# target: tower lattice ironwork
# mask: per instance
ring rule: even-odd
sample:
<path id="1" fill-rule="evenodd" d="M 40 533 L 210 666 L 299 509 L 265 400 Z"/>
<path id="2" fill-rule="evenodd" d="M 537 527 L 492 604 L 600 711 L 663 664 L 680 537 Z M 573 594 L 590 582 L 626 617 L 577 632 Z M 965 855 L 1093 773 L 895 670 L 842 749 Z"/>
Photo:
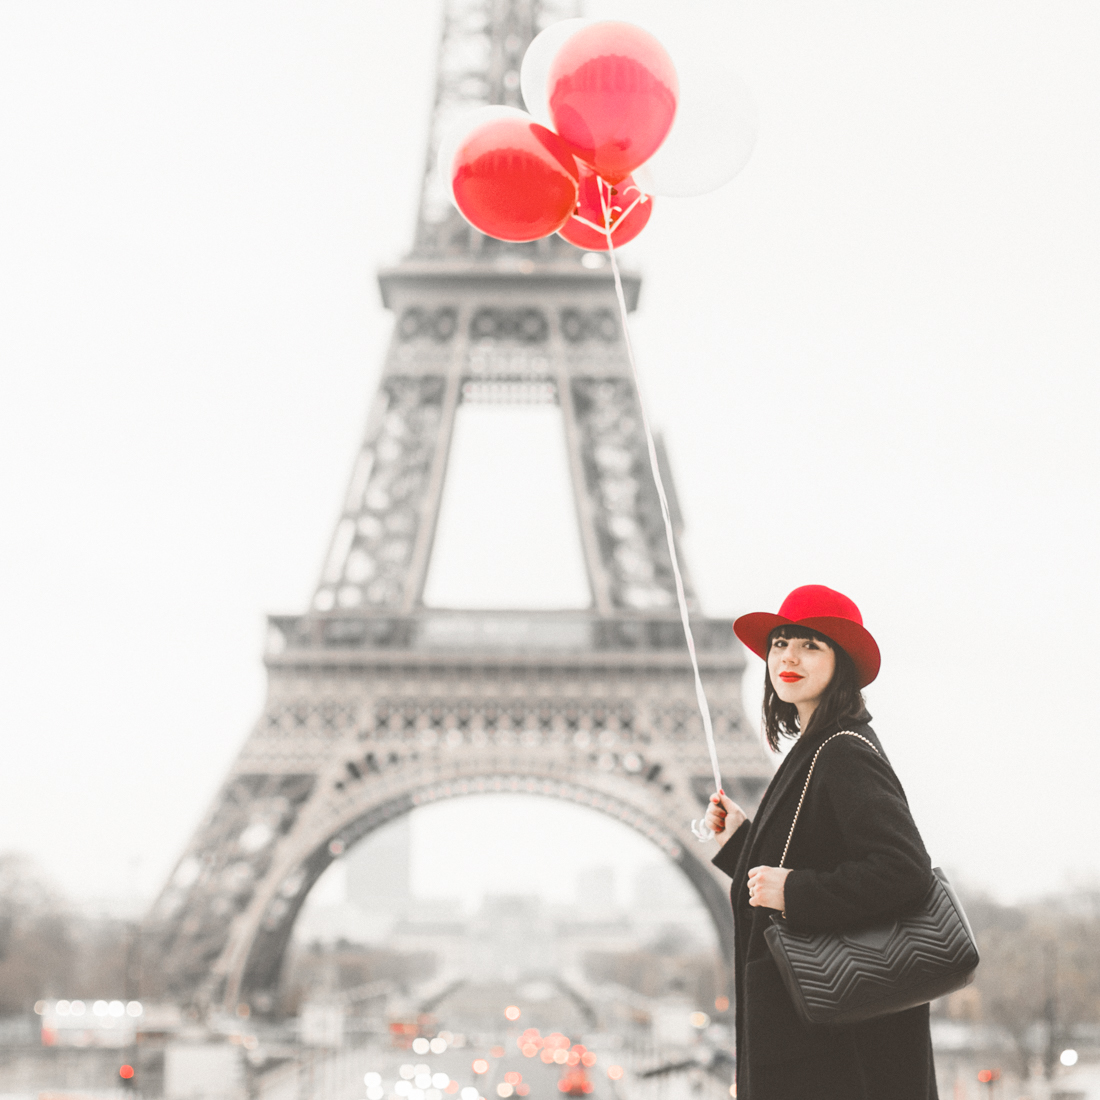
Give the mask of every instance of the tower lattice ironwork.
<path id="1" fill-rule="evenodd" d="M 270 680 L 265 709 L 147 919 L 146 968 L 158 972 L 166 994 L 194 1003 L 271 1009 L 292 925 L 307 894 L 331 861 L 368 832 L 420 805 L 481 792 L 514 791 L 559 798 L 599 810 L 642 832 L 685 872 L 712 914 L 726 957 L 733 957 L 727 895 L 689 829 L 713 787 L 655 488 L 649 467 L 609 271 L 556 237 L 527 245 L 505 245 L 473 231 L 451 206 L 433 162 L 438 137 L 456 112 L 485 102 L 520 105 L 518 65 L 537 30 L 575 12 L 555 0 L 447 0 L 428 155 L 414 248 L 403 262 L 379 273 L 383 300 L 396 317 L 392 340 L 312 606 L 302 615 L 271 617 L 265 660 Z M 451 611 L 427 608 L 422 601 L 457 407 L 479 401 L 556 402 L 560 407 L 592 606 L 576 611 Z M 692 596 L 693 624 L 729 793 L 752 804 L 771 774 L 758 740 L 743 718 L 739 683 L 743 663 L 728 622 L 703 618 Z M 640 280 L 628 276 L 627 293 L 633 309 Z"/>

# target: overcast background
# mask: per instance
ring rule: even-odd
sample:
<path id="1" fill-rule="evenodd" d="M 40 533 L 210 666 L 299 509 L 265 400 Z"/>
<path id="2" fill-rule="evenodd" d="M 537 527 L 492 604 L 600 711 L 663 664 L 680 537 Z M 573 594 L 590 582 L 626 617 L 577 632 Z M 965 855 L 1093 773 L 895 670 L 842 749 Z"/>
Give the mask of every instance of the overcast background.
<path id="1" fill-rule="evenodd" d="M 665 432 L 688 527 L 685 549 L 708 613 L 773 610 L 795 584 L 826 583 L 854 596 L 884 651 L 883 673 L 867 697 L 935 860 L 970 882 L 1012 899 L 1100 877 L 1097 435 L 1100 274 L 1100 8 L 1091 3 L 946 2 L 868 3 L 597 0 L 587 13 L 639 20 L 690 57 L 729 56 L 759 105 L 760 142 L 743 176 L 705 199 L 660 201 L 630 256 L 646 277 L 634 328 L 650 415 Z M 158 889 L 263 704 L 262 613 L 304 610 L 320 566 L 393 320 L 381 307 L 374 273 L 412 241 L 439 27 L 439 2 L 6 2 L 0 6 L 0 722 L 0 849 L 31 853 L 73 897 L 148 897 Z M 442 874 L 518 882 L 538 815 L 486 815 L 473 802 L 448 808 L 469 844 L 433 862 L 439 823 L 417 826 L 418 885 L 424 892 L 453 892 Z M 574 862 L 606 862 L 610 831 L 581 814 L 553 832 Z"/>

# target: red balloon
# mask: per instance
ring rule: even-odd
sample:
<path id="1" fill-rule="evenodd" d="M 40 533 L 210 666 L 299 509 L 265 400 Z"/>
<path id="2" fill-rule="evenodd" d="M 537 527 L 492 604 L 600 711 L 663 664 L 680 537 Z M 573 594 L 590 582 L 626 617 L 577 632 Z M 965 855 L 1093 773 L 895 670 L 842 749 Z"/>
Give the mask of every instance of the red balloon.
<path id="1" fill-rule="evenodd" d="M 458 149 L 453 164 L 453 192 L 457 207 L 474 227 L 494 238 L 514 242 L 533 241 L 554 233 L 569 219 L 578 200 L 577 164 L 560 137 L 544 126 L 516 118 L 503 118 L 476 128 Z"/>
<path id="2" fill-rule="evenodd" d="M 607 251 L 609 247 L 604 229 L 604 213 L 601 201 L 599 179 L 593 170 L 581 164 L 578 205 L 575 213 L 558 232 L 565 240 L 587 251 Z M 612 245 L 617 248 L 636 237 L 647 224 L 653 210 L 653 198 L 644 194 L 629 176 L 610 188 L 603 186 L 604 201 L 608 203 L 612 232 Z"/>
<path id="3" fill-rule="evenodd" d="M 553 60 L 548 77 L 548 101 L 555 128 L 578 158 L 592 166 L 605 180 L 615 185 L 652 156 L 672 127 L 679 94 L 678 80 L 673 62 L 657 38 L 632 24 L 608 21 L 597 23 L 576 32 L 562 46 Z"/>

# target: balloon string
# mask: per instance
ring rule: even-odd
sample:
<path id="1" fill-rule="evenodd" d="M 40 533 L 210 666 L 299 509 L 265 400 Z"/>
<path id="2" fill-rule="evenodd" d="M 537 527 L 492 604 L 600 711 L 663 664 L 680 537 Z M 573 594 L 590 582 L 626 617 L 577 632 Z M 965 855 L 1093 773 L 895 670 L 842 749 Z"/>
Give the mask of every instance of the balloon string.
<path id="1" fill-rule="evenodd" d="M 648 196 L 640 191 L 638 197 L 633 200 L 630 205 L 619 217 L 611 228 L 613 233 L 613 230 L 623 223 L 633 210 L 637 206 L 641 203 L 648 201 Z"/>
<path id="2" fill-rule="evenodd" d="M 578 214 L 574 213 L 571 218 L 600 233 L 605 232 L 605 226 L 598 225 Z"/>
<path id="3" fill-rule="evenodd" d="M 631 204 L 610 226 L 610 232 L 613 233 L 639 203 L 643 203 L 648 200 L 648 196 L 641 192 L 638 197 Z M 602 234 L 606 231 L 606 225 L 597 225 L 575 212 L 571 217 L 575 220 Z M 612 207 L 613 210 L 622 208 Z"/>
<path id="4" fill-rule="evenodd" d="M 612 235 L 609 206 L 610 195 L 605 199 L 603 188 L 611 186 L 600 179 L 598 183 L 604 217 L 603 231 L 606 235 L 628 358 L 638 399 L 641 421 L 646 441 L 651 469 L 658 495 L 674 577 L 678 607 L 693 671 L 697 703 L 701 715 L 712 768 L 716 791 L 722 791 L 722 782 L 709 705 L 703 686 L 689 614 L 682 574 L 679 565 L 674 531 L 666 492 L 660 470 L 654 438 L 641 396 L 640 381 L 630 335 L 626 302 Z M 692 831 L 699 840 L 710 840 L 714 833 L 701 822 L 692 821 Z"/>

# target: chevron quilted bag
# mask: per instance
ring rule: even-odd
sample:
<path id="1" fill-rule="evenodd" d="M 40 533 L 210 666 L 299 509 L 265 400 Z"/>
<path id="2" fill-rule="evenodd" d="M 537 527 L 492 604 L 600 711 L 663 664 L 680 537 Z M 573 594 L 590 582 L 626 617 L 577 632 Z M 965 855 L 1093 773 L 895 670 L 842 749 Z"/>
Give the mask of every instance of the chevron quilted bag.
<path id="1" fill-rule="evenodd" d="M 764 937 L 800 1018 L 809 1025 L 844 1025 L 910 1009 L 961 988 L 972 981 L 979 959 L 973 933 L 960 903 L 941 868 L 933 868 L 933 882 L 926 896 L 911 913 L 843 932 L 792 932 L 781 915 L 774 915 Z M 878 752 L 869 740 L 849 730 L 828 737 L 814 755 L 779 867 L 783 866 L 818 755 L 832 737 L 848 735 L 858 737 Z"/>

